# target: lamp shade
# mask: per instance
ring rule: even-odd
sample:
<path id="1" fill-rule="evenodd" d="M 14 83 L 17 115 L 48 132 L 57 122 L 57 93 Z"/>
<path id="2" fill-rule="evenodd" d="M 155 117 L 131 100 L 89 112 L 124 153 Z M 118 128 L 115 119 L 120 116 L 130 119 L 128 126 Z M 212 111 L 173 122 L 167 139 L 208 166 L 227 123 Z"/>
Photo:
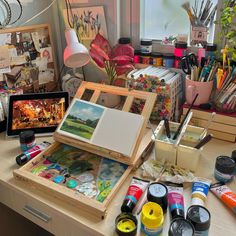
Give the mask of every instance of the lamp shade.
<path id="1" fill-rule="evenodd" d="M 79 43 L 76 33 L 74 29 L 69 29 L 65 31 L 65 34 L 67 45 L 64 51 L 64 64 L 68 67 L 72 68 L 76 68 L 81 67 L 89 63 L 89 62 L 91 58 L 87 49 L 83 44 Z"/>

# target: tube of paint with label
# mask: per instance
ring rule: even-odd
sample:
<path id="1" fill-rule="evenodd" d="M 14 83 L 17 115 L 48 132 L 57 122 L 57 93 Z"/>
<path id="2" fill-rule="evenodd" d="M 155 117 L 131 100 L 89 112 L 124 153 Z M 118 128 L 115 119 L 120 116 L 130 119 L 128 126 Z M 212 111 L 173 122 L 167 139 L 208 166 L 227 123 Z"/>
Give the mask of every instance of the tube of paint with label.
<path id="1" fill-rule="evenodd" d="M 207 198 L 207 194 L 208 194 L 211 182 L 210 180 L 203 178 L 196 177 L 192 185 L 191 205 L 198 205 L 205 206 L 205 202 Z"/>
<path id="2" fill-rule="evenodd" d="M 36 156 L 48 147 L 51 144 L 48 142 L 42 142 L 41 144 L 37 145 L 25 152 L 17 156 L 16 159 L 17 164 L 21 166 L 23 165 Z"/>
<path id="3" fill-rule="evenodd" d="M 171 215 L 172 220 L 180 217 L 184 218 L 184 205 L 183 188 L 183 184 L 167 183 L 166 183 L 168 191 L 168 203 Z"/>
<path id="4" fill-rule="evenodd" d="M 123 203 L 121 207 L 121 211 L 123 212 L 127 212 L 132 213 L 133 210 L 143 193 L 146 189 L 149 183 L 149 181 L 144 180 L 134 177 L 133 178 L 129 187 Z"/>
<path id="5" fill-rule="evenodd" d="M 212 185 L 210 190 L 225 204 L 236 214 L 236 193 L 235 193 L 227 186 L 223 183 L 217 183 Z"/>

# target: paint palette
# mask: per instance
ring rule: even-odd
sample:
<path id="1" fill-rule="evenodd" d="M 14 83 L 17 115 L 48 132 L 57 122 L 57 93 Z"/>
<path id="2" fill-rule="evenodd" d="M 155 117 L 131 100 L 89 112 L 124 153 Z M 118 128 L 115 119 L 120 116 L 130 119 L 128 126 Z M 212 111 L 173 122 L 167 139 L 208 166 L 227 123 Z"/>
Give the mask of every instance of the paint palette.
<path id="1" fill-rule="evenodd" d="M 61 144 L 51 153 L 45 153 L 40 161 L 36 162 L 32 162 L 32 165 L 29 172 L 53 182 L 57 184 L 68 188 L 74 190 L 75 194 L 80 193 L 90 198 L 95 199 L 100 202 L 103 202 L 107 197 L 126 170 L 128 166 L 124 164 L 93 154 L 65 144 Z"/>

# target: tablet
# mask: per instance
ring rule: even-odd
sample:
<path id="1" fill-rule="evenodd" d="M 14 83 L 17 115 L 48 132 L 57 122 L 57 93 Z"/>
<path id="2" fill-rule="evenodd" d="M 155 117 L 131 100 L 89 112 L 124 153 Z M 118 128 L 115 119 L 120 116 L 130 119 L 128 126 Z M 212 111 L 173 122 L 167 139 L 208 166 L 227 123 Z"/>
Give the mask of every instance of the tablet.
<path id="1" fill-rule="evenodd" d="M 69 96 L 67 92 L 53 92 L 51 93 L 42 93 L 32 94 L 14 95 L 10 96 L 8 115 L 7 132 L 7 136 L 15 136 L 20 134 L 20 132 L 27 130 L 33 130 L 37 134 L 43 134 L 50 133 L 54 132 L 58 125 L 59 125 L 63 118 L 69 103 Z"/>

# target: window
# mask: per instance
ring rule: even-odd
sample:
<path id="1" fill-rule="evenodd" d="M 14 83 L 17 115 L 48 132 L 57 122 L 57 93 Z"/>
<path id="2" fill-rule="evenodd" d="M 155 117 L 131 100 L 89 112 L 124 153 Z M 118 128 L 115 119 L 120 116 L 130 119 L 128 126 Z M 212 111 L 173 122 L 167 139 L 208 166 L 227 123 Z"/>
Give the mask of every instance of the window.
<path id="1" fill-rule="evenodd" d="M 186 11 L 180 6 L 187 1 L 185 0 L 140 0 L 140 37 L 145 38 L 158 40 L 162 40 L 166 37 L 171 36 L 169 35 L 176 36 L 179 34 L 190 34 L 190 25 L 189 18 Z M 209 31 L 208 42 L 213 42 L 214 36 L 214 31 L 215 25 L 213 24 Z M 194 6 L 195 0 L 189 0 L 190 6 Z M 196 0 L 196 1 L 200 9 L 200 7 L 202 0 Z M 218 2 L 218 0 L 212 0 L 214 7 Z M 207 1 L 204 0 L 204 6 Z"/>

